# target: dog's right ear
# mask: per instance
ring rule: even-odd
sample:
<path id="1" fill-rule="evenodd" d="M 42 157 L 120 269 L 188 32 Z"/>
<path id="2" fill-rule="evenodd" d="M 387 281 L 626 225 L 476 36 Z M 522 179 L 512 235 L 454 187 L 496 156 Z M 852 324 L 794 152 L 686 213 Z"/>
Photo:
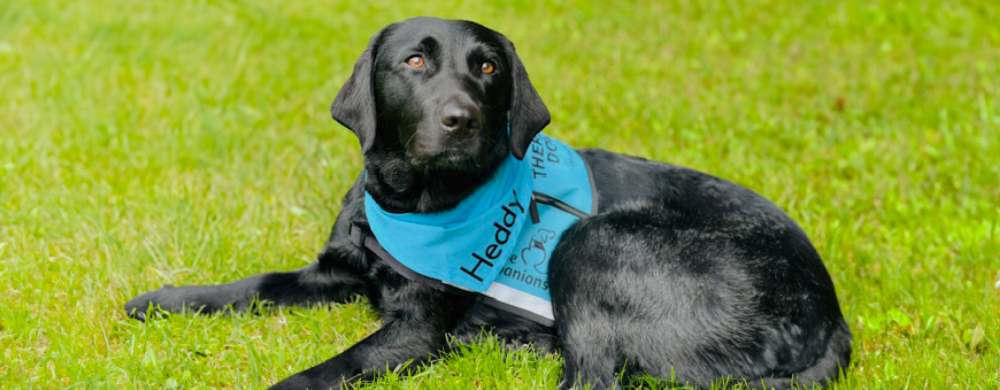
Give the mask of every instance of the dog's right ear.
<path id="1" fill-rule="evenodd" d="M 381 32 L 371 38 L 368 46 L 354 66 L 353 74 L 344 84 L 334 99 L 330 110 L 332 118 L 355 133 L 360 143 L 363 154 L 367 153 L 373 145 L 376 131 L 376 105 L 374 93 L 374 79 L 372 74 L 374 70 L 374 62 L 377 52 Z"/>

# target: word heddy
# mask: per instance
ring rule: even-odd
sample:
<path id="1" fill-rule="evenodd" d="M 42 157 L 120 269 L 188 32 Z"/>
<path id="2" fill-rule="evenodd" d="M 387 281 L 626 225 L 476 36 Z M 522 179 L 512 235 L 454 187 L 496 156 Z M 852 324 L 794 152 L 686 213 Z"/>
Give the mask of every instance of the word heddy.
<path id="1" fill-rule="evenodd" d="M 504 212 L 500 221 L 496 221 L 492 224 L 495 229 L 493 236 L 493 242 L 482 250 L 482 256 L 478 253 L 472 253 L 472 257 L 476 260 L 476 264 L 470 269 L 463 266 L 459 269 L 480 282 L 485 280 L 476 274 L 480 266 L 484 265 L 491 268 L 495 266 L 495 262 L 503 253 L 503 246 L 507 244 L 511 238 L 511 228 L 515 226 L 519 218 L 526 213 L 524 206 L 517 200 L 518 196 L 516 190 L 512 190 L 512 196 L 514 201 L 500 207 Z"/>

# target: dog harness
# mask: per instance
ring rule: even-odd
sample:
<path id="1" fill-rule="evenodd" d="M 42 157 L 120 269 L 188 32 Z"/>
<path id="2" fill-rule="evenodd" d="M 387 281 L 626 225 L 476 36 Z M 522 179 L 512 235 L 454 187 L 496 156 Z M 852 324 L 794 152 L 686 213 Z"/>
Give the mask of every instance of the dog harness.
<path id="1" fill-rule="evenodd" d="M 485 303 L 549 326 L 554 320 L 549 289 L 548 272 L 549 260 L 562 234 L 579 219 L 592 213 L 597 205 L 588 165 L 575 150 L 548 136 L 539 134 L 533 139 L 530 149 L 522 161 L 508 155 L 491 179 L 452 209 L 436 213 L 390 213 L 381 208 L 366 190 L 364 201 L 368 230 L 356 223 L 350 224 L 350 235 L 355 244 L 366 247 L 404 277 L 445 291 L 476 295 Z"/>

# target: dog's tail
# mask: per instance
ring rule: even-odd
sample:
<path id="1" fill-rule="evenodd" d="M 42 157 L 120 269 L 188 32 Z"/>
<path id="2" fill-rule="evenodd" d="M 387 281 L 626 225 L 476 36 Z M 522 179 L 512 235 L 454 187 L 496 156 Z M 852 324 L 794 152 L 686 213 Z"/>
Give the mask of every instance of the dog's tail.
<path id="1" fill-rule="evenodd" d="M 845 375 L 851 359 L 851 347 L 852 335 L 845 321 L 841 319 L 837 325 L 830 339 L 825 353 L 813 365 L 790 377 L 769 377 L 752 380 L 719 379 L 709 384 L 683 383 L 646 375 L 635 375 L 629 376 L 630 381 L 624 381 L 624 389 L 653 388 L 680 388 L 700 390 L 729 389 L 741 384 L 743 389 L 772 390 L 811 390 L 827 388 L 843 374 Z"/>
<path id="2" fill-rule="evenodd" d="M 852 335 L 845 321 L 841 319 L 830 339 L 825 354 L 818 359 L 816 363 L 790 378 L 762 378 L 755 381 L 746 380 L 750 389 L 764 389 L 768 390 L 775 389 L 806 389 L 825 388 L 831 384 L 840 377 L 841 373 L 845 373 L 850 363 Z"/>

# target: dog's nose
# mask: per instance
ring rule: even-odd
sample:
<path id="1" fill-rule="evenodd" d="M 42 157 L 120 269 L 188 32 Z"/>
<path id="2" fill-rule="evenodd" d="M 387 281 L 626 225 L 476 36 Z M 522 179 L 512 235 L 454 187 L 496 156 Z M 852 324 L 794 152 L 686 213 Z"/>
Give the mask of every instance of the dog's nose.
<path id="1" fill-rule="evenodd" d="M 453 102 L 449 102 L 442 108 L 441 117 L 441 124 L 444 129 L 449 132 L 465 131 L 479 128 L 481 121 L 481 112 L 478 107 L 472 104 Z"/>

